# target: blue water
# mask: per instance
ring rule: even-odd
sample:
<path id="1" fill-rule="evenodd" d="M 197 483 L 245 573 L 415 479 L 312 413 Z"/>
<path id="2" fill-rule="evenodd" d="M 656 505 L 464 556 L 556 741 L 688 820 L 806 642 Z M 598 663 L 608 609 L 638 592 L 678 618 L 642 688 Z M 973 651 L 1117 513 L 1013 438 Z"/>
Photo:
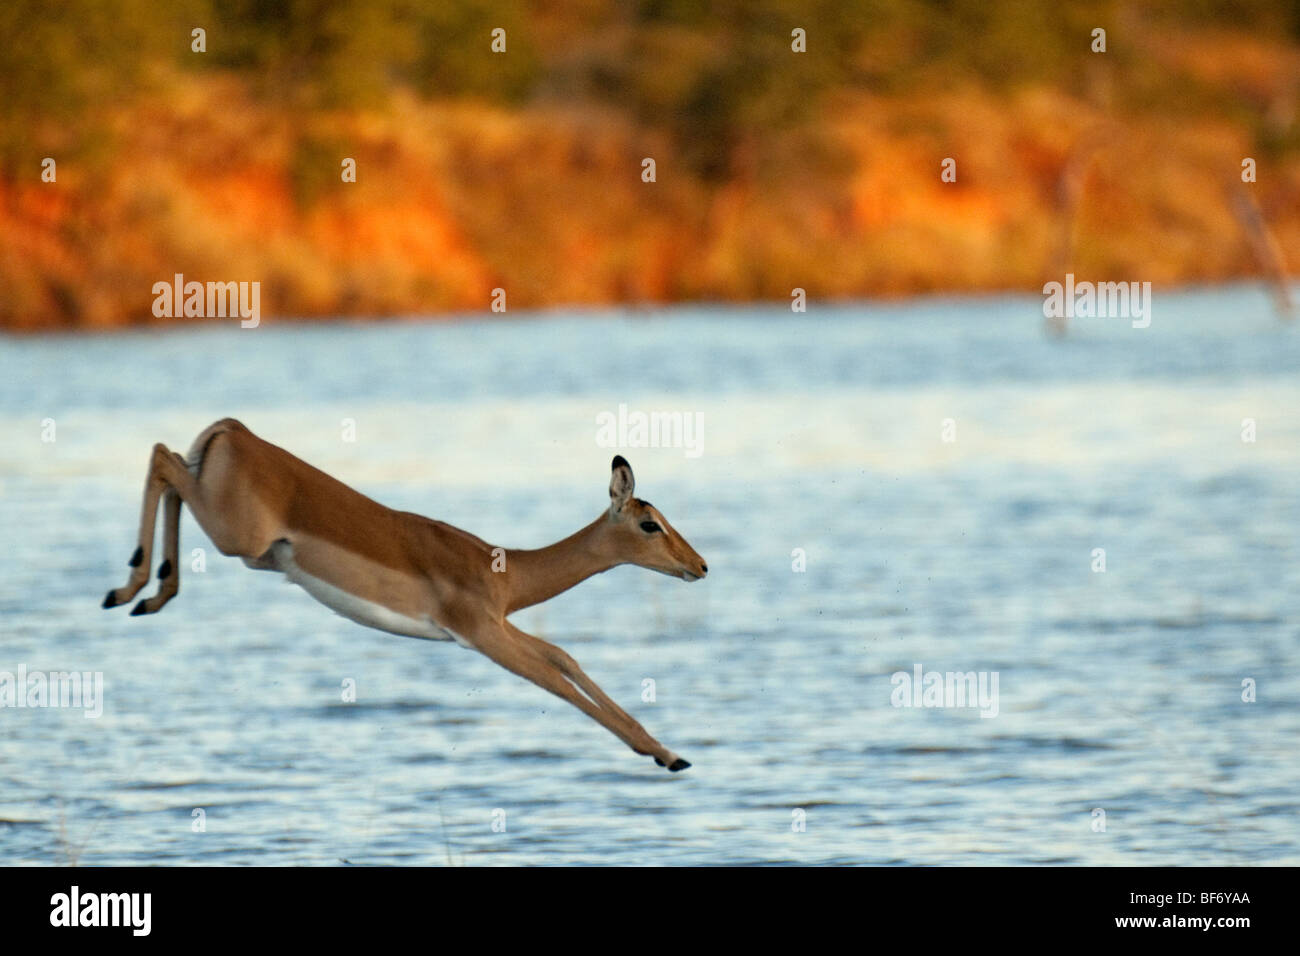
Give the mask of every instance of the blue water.
<path id="1" fill-rule="evenodd" d="M 832 307 L 567 313 L 492 320 L 227 326 L 103 335 L 0 338 L 0 670 L 103 672 L 103 716 L 68 707 L 0 708 L 0 860 L 49 864 L 993 863 L 1177 864 L 1300 863 L 1300 546 L 1300 329 L 1278 322 L 1259 288 L 1157 292 L 1148 330 L 1119 319 L 1078 319 L 1064 341 L 1044 336 L 1038 296 Z M 205 425 L 227 415 L 384 502 L 447 520 L 502 546 L 540 546 L 577 530 L 605 507 L 611 454 L 631 459 L 638 487 L 710 563 L 710 577 L 694 585 L 624 566 L 515 618 L 518 625 L 564 647 L 655 736 L 695 765 L 668 775 L 571 707 L 466 649 L 372 632 L 335 615 L 300 590 L 218 554 L 187 513 L 182 528 L 182 593 L 153 618 L 99 609 L 104 591 L 125 582 L 149 448 L 159 440 L 182 452 Z M 891 674 L 924 670 L 998 675 L 997 716 L 968 707 L 893 707 Z M 619 407 L 699 415 L 701 449 L 601 447 L 595 419 Z"/>

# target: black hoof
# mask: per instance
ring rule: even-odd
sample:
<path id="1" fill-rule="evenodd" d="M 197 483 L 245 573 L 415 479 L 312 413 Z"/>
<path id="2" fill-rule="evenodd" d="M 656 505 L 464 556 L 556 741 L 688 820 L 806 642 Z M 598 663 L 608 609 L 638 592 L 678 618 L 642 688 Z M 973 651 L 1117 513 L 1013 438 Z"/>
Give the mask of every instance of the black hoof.
<path id="1" fill-rule="evenodd" d="M 129 567 L 138 567 L 142 563 L 143 557 L 143 548 L 138 546 L 129 562 Z"/>
<path id="2" fill-rule="evenodd" d="M 118 602 L 115 599 L 115 590 L 110 590 L 107 594 L 102 603 L 101 608 L 108 609 L 116 606 Z"/>
<path id="3" fill-rule="evenodd" d="M 130 611 L 131 616 L 138 616 L 147 613 L 146 608 L 147 600 L 142 600 Z"/>
<path id="4" fill-rule="evenodd" d="M 692 765 L 683 759 L 679 758 L 667 769 L 673 772 L 677 772 L 688 768 Z"/>
<path id="5" fill-rule="evenodd" d="M 172 566 L 170 560 L 168 559 L 161 564 L 158 571 L 158 577 L 160 580 L 165 579 L 171 575 L 172 571 Z"/>

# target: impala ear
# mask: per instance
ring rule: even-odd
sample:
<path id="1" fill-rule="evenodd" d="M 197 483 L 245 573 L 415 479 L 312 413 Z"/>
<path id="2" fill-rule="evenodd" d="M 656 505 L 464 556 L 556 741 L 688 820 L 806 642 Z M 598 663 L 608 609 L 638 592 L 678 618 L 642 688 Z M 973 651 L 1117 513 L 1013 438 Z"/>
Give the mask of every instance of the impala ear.
<path id="1" fill-rule="evenodd" d="M 615 456 L 611 465 L 612 472 L 609 490 L 611 502 L 610 507 L 610 518 L 615 517 L 623 508 L 631 498 L 635 485 L 634 477 L 629 463 L 621 456 Z"/>

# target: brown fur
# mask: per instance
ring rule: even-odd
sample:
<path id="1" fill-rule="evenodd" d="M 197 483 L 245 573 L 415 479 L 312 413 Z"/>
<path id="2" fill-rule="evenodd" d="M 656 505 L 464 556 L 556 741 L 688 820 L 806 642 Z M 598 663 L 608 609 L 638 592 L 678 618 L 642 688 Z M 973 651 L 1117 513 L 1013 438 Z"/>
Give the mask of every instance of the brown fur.
<path id="1" fill-rule="evenodd" d="M 138 604 L 132 614 L 155 613 L 179 592 L 179 520 L 182 501 L 222 553 L 242 557 L 251 568 L 282 571 L 276 560 L 287 542 L 294 564 L 310 577 L 395 614 L 445 630 L 503 666 L 573 703 L 616 734 L 637 752 L 650 754 L 673 770 L 688 767 L 612 701 L 560 648 L 518 630 L 505 619 L 510 613 L 545 600 L 610 567 L 628 562 L 692 581 L 706 575 L 708 566 L 652 505 L 631 496 L 635 484 L 629 465 L 617 457 L 612 468 L 609 510 L 581 530 L 550 547 L 528 550 L 495 549 L 478 537 L 443 522 L 385 507 L 255 434 L 234 419 L 222 419 L 203 431 L 193 444 L 188 462 L 159 444 L 154 446 L 144 492 L 139 539 L 142 560 L 122 587 L 108 593 L 105 608 L 131 601 L 149 578 L 157 505 L 164 503 L 164 575 L 158 594 Z M 663 531 L 646 533 L 640 525 L 653 520 Z M 504 557 L 504 571 L 492 567 Z"/>

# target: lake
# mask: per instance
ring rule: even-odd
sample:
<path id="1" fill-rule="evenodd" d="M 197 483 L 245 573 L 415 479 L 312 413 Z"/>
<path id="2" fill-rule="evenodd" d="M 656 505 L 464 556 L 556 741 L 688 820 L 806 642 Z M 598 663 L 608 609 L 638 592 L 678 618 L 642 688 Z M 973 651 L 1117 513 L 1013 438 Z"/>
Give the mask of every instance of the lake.
<path id="1" fill-rule="evenodd" d="M 0 855 L 7 863 L 332 865 L 659 864 L 1299 864 L 1300 756 L 1300 329 L 1278 322 L 1259 286 L 1156 292 L 1149 329 L 1118 319 L 1075 319 L 1068 338 L 1045 336 L 1039 295 L 826 306 L 573 312 L 455 321 L 287 323 L 0 339 L 0 671 L 102 673 L 101 715 L 73 707 L 0 707 Z M 217 553 L 187 511 L 181 528 L 181 594 L 155 617 L 100 610 L 104 592 L 125 582 L 149 451 L 156 441 L 183 453 L 203 427 L 228 415 L 387 505 L 444 519 L 505 547 L 538 547 L 572 533 L 606 508 L 611 455 L 629 458 L 638 486 L 709 563 L 709 577 L 693 584 L 621 566 L 513 619 L 521 627 L 567 649 L 606 691 L 693 768 L 669 775 L 573 708 L 467 649 L 372 632 L 334 614 L 299 589 Z M 695 447 L 610 447 L 597 427 L 623 413 L 679 413 L 698 428 Z M 980 707 L 907 689 L 916 672 L 977 675 L 997 698 Z"/>

